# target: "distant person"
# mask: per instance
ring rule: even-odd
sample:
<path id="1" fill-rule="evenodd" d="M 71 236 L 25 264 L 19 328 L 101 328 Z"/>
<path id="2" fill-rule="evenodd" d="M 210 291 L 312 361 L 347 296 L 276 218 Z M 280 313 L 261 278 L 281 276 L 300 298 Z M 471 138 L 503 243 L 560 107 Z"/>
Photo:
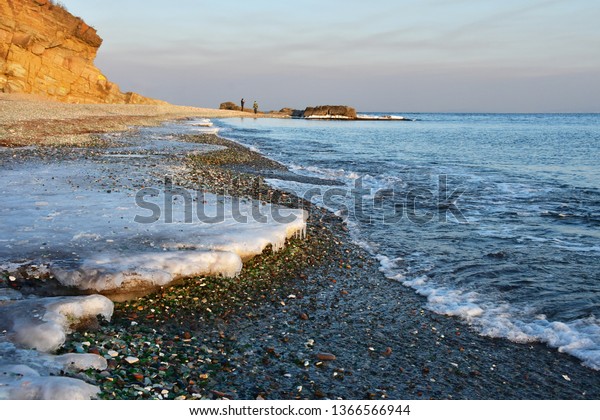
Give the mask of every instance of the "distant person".
<path id="1" fill-rule="evenodd" d="M 255 114 L 257 114 L 258 110 L 258 103 L 255 101 L 254 100 L 253 109 Z"/>
<path id="2" fill-rule="evenodd" d="M 244 109 L 245 101 L 243 97 L 241 100 L 241 110 L 243 113 Z"/>

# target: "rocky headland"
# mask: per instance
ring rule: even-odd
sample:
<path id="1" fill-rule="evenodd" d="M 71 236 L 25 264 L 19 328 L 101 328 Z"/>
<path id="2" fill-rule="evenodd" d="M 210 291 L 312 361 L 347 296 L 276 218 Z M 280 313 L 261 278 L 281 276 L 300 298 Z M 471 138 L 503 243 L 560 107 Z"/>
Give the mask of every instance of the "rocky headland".
<path id="1" fill-rule="evenodd" d="M 0 0 L 0 92 L 39 94 L 62 102 L 77 103 L 150 104 L 163 104 L 165 102 L 145 97 L 134 92 L 122 92 L 117 84 L 110 82 L 94 64 L 94 60 L 103 40 L 96 31 L 81 19 L 72 15 L 61 6 L 49 0 Z"/>

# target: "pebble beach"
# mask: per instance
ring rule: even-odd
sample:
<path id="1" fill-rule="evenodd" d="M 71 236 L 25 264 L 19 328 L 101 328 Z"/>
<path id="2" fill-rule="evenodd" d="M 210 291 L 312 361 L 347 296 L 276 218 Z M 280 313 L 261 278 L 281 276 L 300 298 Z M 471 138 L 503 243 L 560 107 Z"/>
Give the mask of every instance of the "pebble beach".
<path id="1" fill-rule="evenodd" d="M 227 149 L 194 156 L 179 156 L 178 164 L 185 168 L 176 181 L 180 186 L 303 208 L 309 212 L 306 238 L 292 238 L 282 251 L 267 251 L 245 263 L 240 275 L 231 279 L 216 277 L 192 277 L 138 299 L 116 303 L 112 322 L 91 322 L 70 335 L 60 353 L 96 353 L 108 359 L 108 367 L 101 371 L 87 371 L 70 374 L 100 387 L 102 399 L 566 399 L 600 399 L 600 374 L 583 366 L 578 359 L 537 343 L 523 344 L 479 336 L 468 324 L 423 309 L 423 298 L 401 284 L 387 279 L 372 256 L 352 242 L 343 221 L 328 211 L 268 186 L 264 177 L 287 179 L 296 177 L 286 167 L 244 147 L 214 134 L 183 135 L 182 141 L 222 146 Z M 66 105 L 0 94 L 0 146 L 36 146 L 28 152 L 44 159 L 61 161 L 77 146 L 107 147 L 102 133 L 125 132 L 132 126 L 150 125 L 181 118 L 223 118 L 240 116 L 238 112 L 174 106 L 94 105 Z M 40 282 L 25 280 L 7 282 L 3 276 L 1 285 L 30 293 L 46 293 Z"/>

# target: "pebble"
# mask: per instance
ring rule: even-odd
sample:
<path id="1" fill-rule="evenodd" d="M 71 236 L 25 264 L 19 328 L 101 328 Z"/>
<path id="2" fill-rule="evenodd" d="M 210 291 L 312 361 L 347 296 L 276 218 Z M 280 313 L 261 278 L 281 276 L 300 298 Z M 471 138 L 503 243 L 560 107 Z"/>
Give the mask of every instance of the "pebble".
<path id="1" fill-rule="evenodd" d="M 319 353 L 316 355 L 317 359 L 318 359 L 322 361 L 332 361 L 336 360 L 336 356 L 330 353 Z"/>
<path id="2" fill-rule="evenodd" d="M 126 359 L 124 360 L 130 364 L 134 364 L 138 362 L 140 360 L 137 357 L 129 356 L 125 358 Z"/>
<path id="3" fill-rule="evenodd" d="M 114 350 L 110 350 L 106 353 L 111 357 L 116 357 L 120 354 L 116 351 Z"/>

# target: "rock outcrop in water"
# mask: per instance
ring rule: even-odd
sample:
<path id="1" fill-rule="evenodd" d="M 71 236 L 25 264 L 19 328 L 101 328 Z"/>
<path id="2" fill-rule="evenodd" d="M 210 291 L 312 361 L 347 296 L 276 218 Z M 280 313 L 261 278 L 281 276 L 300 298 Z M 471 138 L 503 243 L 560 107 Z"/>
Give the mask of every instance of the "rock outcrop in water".
<path id="1" fill-rule="evenodd" d="M 301 118 L 305 115 L 303 110 L 294 109 L 287 107 L 285 107 L 278 111 L 277 114 L 285 115 L 294 118 Z"/>
<path id="2" fill-rule="evenodd" d="M 348 119 L 352 120 L 357 118 L 356 110 L 352 107 L 339 105 L 335 106 L 327 105 L 312 107 L 307 107 L 304 111 L 303 117 L 310 119 Z"/>
<path id="3" fill-rule="evenodd" d="M 62 102 L 79 103 L 114 103 L 159 104 L 164 102 L 144 97 L 132 92 L 122 93 L 117 84 L 110 82 L 94 65 L 94 60 L 102 41 L 95 29 L 89 26 L 81 19 L 72 15 L 62 7 L 49 0 L 0 0 L 0 92 L 40 94 Z"/>

